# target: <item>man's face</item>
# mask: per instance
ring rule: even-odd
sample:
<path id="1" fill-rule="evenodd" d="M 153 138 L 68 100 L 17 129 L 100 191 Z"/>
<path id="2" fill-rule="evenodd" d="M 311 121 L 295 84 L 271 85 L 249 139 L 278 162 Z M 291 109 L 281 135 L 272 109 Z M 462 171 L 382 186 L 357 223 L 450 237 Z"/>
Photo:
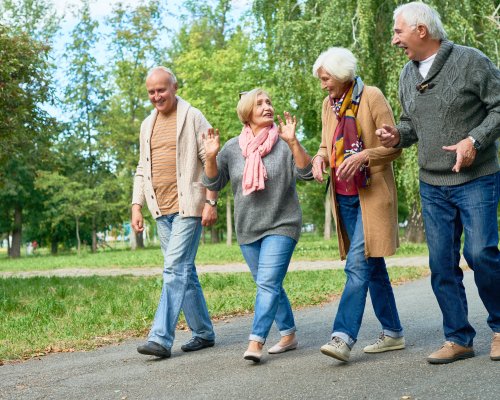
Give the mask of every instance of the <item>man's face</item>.
<path id="1" fill-rule="evenodd" d="M 169 114 L 175 107 L 176 103 L 176 98 L 177 84 L 172 83 L 170 74 L 162 70 L 157 70 L 148 77 L 146 81 L 146 86 L 150 100 L 158 112 L 165 114 Z"/>
<path id="2" fill-rule="evenodd" d="M 405 53 L 410 60 L 419 61 L 425 59 L 421 57 L 423 42 L 421 37 L 421 33 L 417 27 L 408 25 L 402 15 L 399 15 L 396 19 L 394 25 L 394 32 L 391 43 L 396 46 L 403 49 Z"/>

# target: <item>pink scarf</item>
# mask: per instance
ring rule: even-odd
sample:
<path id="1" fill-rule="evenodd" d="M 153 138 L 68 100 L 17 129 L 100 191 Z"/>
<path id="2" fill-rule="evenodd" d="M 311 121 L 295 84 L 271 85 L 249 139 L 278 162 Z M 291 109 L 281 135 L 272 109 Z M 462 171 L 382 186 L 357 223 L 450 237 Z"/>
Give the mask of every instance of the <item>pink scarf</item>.
<path id="1" fill-rule="evenodd" d="M 262 160 L 272 149 L 278 138 L 278 130 L 276 124 L 263 128 L 255 137 L 249 125 L 247 123 L 243 128 L 239 138 L 239 145 L 242 150 L 242 155 L 246 158 L 245 163 L 242 181 L 243 195 L 247 195 L 255 191 L 262 190 L 266 187 L 263 181 L 267 180 L 267 172 Z"/>

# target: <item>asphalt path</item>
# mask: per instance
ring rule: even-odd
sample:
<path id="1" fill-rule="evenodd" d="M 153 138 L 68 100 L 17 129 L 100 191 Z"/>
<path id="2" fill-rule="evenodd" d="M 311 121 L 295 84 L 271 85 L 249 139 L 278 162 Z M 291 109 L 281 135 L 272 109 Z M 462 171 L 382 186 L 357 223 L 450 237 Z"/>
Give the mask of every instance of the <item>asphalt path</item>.
<path id="1" fill-rule="evenodd" d="M 305 308 L 295 312 L 299 343 L 299 349 L 279 355 L 266 355 L 262 363 L 256 364 L 242 359 L 251 323 L 252 315 L 216 322 L 217 344 L 212 348 L 192 353 L 183 353 L 179 346 L 190 338 L 189 332 L 178 331 L 171 359 L 160 360 L 138 354 L 135 349 L 143 340 L 127 340 L 122 343 L 87 352 L 53 354 L 21 363 L 9 364 L 0 367 L 0 399 L 236 399 L 441 399 L 500 399 L 500 362 L 490 361 L 489 353 L 492 334 L 486 323 L 487 314 L 479 299 L 471 271 L 467 271 L 465 281 L 468 295 L 470 320 L 477 330 L 475 342 L 476 357 L 446 365 L 429 365 L 424 358 L 442 344 L 441 316 L 427 278 L 395 287 L 395 294 L 406 335 L 407 349 L 374 355 L 362 353 L 362 348 L 374 340 L 380 329 L 368 302 L 361 331 L 349 363 L 342 363 L 321 354 L 319 348 L 328 340 L 333 316 L 338 306 L 338 300 L 322 306 Z M 277 341 L 279 333 L 273 328 L 266 349 Z"/>

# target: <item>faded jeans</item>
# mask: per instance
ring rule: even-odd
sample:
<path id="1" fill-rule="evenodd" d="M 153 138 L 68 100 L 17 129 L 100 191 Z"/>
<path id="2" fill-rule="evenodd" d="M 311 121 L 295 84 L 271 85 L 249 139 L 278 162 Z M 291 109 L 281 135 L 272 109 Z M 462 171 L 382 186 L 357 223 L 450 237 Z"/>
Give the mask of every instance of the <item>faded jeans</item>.
<path id="1" fill-rule="evenodd" d="M 215 336 L 204 296 L 198 278 L 194 262 L 198 247 L 201 234 L 201 217 L 180 217 L 177 212 L 156 219 L 159 237 L 164 259 L 163 286 L 160 300 L 148 339 L 161 345 L 166 348 L 171 348 L 175 337 L 175 330 L 181 309 L 183 311 L 186 321 L 194 336 L 209 340 L 214 340 Z"/>

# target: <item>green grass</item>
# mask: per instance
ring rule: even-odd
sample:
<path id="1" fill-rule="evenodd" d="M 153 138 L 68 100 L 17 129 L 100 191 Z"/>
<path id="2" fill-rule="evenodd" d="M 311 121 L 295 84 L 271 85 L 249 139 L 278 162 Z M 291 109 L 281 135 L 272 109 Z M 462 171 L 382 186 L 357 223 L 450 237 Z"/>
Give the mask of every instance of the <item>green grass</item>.
<path id="1" fill-rule="evenodd" d="M 87 252 L 82 252 L 80 256 L 73 254 L 65 254 L 54 256 L 43 254 L 39 254 L 32 256 L 25 256 L 18 259 L 10 259 L 5 255 L 0 255 L 0 272 L 7 271 L 28 271 L 73 268 L 123 268 L 158 267 L 163 264 L 162 254 L 158 246 L 154 246 L 135 251 L 126 249 L 102 250 L 94 254 Z M 303 235 L 296 247 L 292 260 L 334 260 L 339 258 L 338 247 L 336 238 L 327 241 L 319 237 L 311 235 Z M 196 261 L 200 265 L 213 264 L 244 263 L 239 246 L 234 243 L 231 247 L 223 243 L 220 244 L 200 244 Z M 427 248 L 425 244 L 402 243 L 397 255 L 403 256 L 427 254 Z"/>
<path id="2" fill-rule="evenodd" d="M 152 321 L 161 290 L 162 282 L 160 278 L 122 276 L 118 277 L 95 277 L 59 278 L 55 277 L 15 278 L 0 279 L 0 361 L 28 358 L 50 352 L 91 349 L 103 344 L 116 342 L 128 337 L 145 336 Z M 255 286 L 249 273 L 233 274 L 205 274 L 200 277 L 212 318 L 252 312 L 255 293 Z M 345 278 L 342 270 L 325 270 L 321 271 L 298 271 L 288 273 L 284 284 L 294 308 L 322 303 L 341 293 Z M 416 279 L 428 273 L 426 268 L 389 268 L 391 279 L 396 282 Z M 180 324 L 185 323 L 181 317 Z"/>

